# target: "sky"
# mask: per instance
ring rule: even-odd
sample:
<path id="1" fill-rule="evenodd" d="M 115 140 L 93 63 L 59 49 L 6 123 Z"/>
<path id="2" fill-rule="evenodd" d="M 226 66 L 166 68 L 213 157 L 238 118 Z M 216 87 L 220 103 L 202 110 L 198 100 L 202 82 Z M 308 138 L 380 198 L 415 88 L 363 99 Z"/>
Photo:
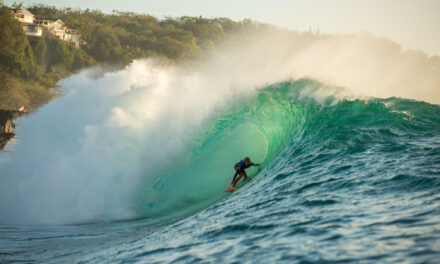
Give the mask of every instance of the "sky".
<path id="1" fill-rule="evenodd" d="M 146 13 L 161 18 L 168 16 L 175 17 L 182 16 L 227 17 L 237 21 L 249 18 L 253 20 L 278 26 L 284 28 L 301 31 L 305 31 L 311 28 L 315 32 L 319 27 L 320 33 L 333 34 L 341 34 L 358 33 L 362 31 L 367 31 L 379 37 L 386 37 L 400 44 L 405 49 L 416 49 L 424 51 L 429 55 L 440 55 L 440 0 L 269 0 L 140 0 L 92 0 L 24 0 L 20 1 L 2 0 L 5 4 L 10 5 L 16 2 L 22 2 L 25 6 L 36 3 L 41 3 L 61 7 L 65 7 L 97 9 L 109 14 L 114 10 Z"/>

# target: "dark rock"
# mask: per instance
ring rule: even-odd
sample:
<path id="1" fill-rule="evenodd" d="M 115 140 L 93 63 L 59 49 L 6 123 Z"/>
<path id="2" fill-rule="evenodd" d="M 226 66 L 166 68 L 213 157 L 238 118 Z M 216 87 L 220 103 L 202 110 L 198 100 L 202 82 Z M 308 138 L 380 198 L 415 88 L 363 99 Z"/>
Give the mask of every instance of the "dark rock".
<path id="1" fill-rule="evenodd" d="M 23 114 L 24 113 L 16 110 L 0 110 L 0 149 L 3 149 L 4 147 L 9 141 L 10 140 L 15 137 L 14 131 L 12 130 L 16 127 L 15 126 L 12 121 Z"/>
<path id="2" fill-rule="evenodd" d="M 15 137 L 15 134 L 13 133 L 4 133 L 0 134 L 0 149 L 3 149 L 10 140 Z"/>

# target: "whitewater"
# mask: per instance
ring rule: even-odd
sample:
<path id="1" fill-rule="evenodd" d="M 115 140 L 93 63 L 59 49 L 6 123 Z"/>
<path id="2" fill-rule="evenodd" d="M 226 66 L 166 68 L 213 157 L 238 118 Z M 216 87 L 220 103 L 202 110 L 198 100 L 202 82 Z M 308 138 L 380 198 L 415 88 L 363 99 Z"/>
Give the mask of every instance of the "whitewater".
<path id="1" fill-rule="evenodd" d="M 96 69 L 84 71 L 60 82 L 63 95 L 31 114 L 17 120 L 17 137 L 0 156 L 0 262 L 75 262 L 208 263 L 212 262 L 245 263 L 296 262 L 300 263 L 361 262 L 369 263 L 386 262 L 436 263 L 440 257 L 440 65 L 437 60 L 418 52 L 405 52 L 391 42 L 365 34 L 335 37 L 294 34 L 280 31 L 243 34 L 228 39 L 212 56 L 203 61 L 185 65 L 170 64 L 158 59 L 137 60 L 122 70 L 107 72 Z M 232 194 L 225 193 L 234 173 L 233 165 L 247 155 L 262 167 L 247 170 L 251 179 Z"/>

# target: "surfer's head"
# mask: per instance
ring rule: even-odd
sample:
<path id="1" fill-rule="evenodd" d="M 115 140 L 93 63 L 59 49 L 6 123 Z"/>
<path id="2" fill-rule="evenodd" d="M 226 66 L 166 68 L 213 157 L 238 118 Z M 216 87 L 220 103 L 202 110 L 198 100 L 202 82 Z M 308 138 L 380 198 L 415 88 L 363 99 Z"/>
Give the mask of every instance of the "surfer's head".
<path id="1" fill-rule="evenodd" d="M 249 157 L 246 157 L 245 156 L 244 161 L 246 165 L 250 165 L 251 163 L 251 161 Z"/>

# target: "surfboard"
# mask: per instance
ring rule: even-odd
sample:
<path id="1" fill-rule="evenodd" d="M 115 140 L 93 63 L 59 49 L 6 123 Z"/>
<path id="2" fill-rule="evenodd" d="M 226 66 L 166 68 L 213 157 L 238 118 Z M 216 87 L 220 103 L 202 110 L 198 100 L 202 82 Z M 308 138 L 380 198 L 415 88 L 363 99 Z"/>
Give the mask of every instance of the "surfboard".
<path id="1" fill-rule="evenodd" d="M 238 188 L 234 187 L 229 187 L 231 188 L 227 188 L 227 189 L 223 191 L 226 192 L 232 192 L 236 190 Z"/>

